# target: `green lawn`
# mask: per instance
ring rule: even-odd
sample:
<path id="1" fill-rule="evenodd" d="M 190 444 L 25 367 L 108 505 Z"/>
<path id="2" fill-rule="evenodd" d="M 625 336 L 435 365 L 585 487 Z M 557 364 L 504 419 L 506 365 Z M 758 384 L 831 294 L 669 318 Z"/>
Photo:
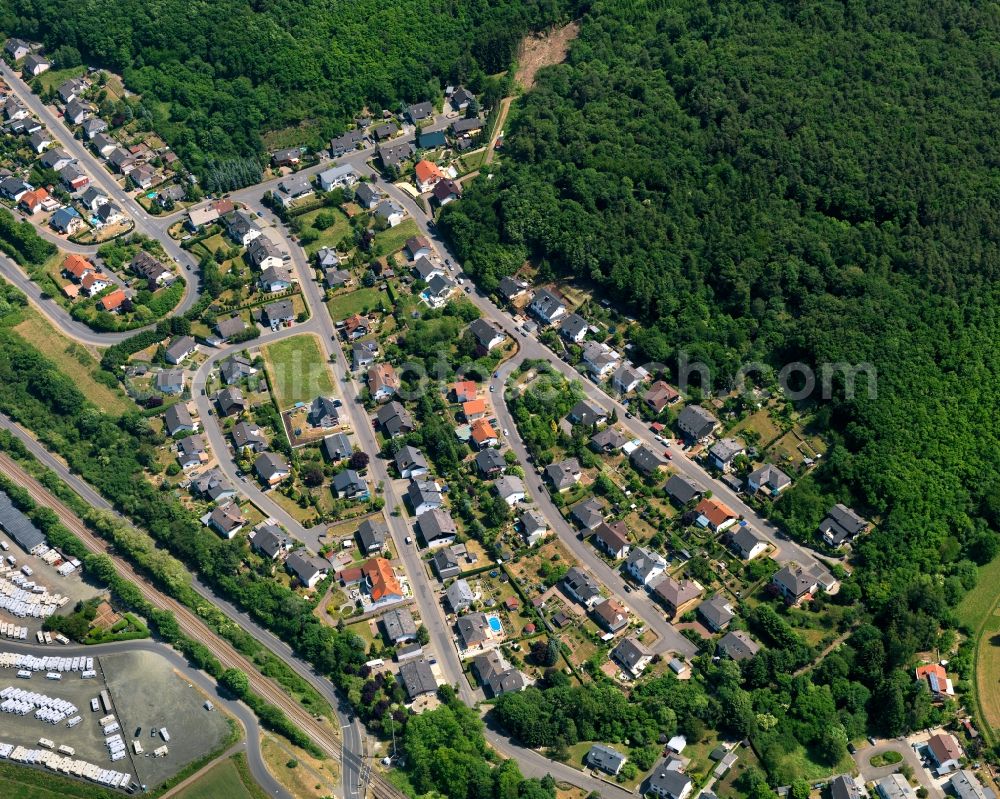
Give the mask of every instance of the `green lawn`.
<path id="1" fill-rule="evenodd" d="M 365 309 L 372 310 L 377 309 L 383 302 L 387 302 L 384 292 L 376 288 L 362 288 L 336 296 L 326 304 L 333 320 L 338 322 L 355 313 L 362 313 Z"/>
<path id="2" fill-rule="evenodd" d="M 308 255 L 312 255 L 323 247 L 335 247 L 344 237 L 350 233 L 350 227 L 348 217 L 340 209 L 333 207 L 324 207 L 305 213 L 299 218 L 303 226 L 303 232 L 314 232 L 318 238 L 314 241 L 307 243 L 304 247 Z M 335 219 L 334 224 L 322 230 L 314 226 L 314 220 L 321 214 L 332 214 Z"/>
<path id="3" fill-rule="evenodd" d="M 67 778 L 45 771 L 40 771 L 28 767 L 5 763 L 0 766 L 0 791 L 5 799 L 61 799 L 75 797 L 83 799 L 111 799 L 122 795 L 116 791 L 105 790 L 94 784 Z"/>
<path id="4" fill-rule="evenodd" d="M 256 799 L 259 793 L 250 790 L 245 784 L 233 758 L 229 758 L 210 769 L 197 780 L 186 788 L 177 794 L 177 799 L 216 799 L 221 796 L 230 799 Z"/>
<path id="5" fill-rule="evenodd" d="M 410 218 L 405 220 L 393 228 L 389 228 L 376 234 L 375 239 L 376 252 L 381 255 L 389 255 L 402 249 L 407 239 L 419 234 L 419 230 L 414 219 Z"/>
<path id="6" fill-rule="evenodd" d="M 86 66 L 82 65 L 65 68 L 60 70 L 54 69 L 50 69 L 36 79 L 39 80 L 46 91 L 59 85 L 66 80 L 83 75 L 86 71 Z M 28 81 L 30 85 L 36 78 Z"/>
<path id="7" fill-rule="evenodd" d="M 330 396 L 335 393 L 331 374 L 317 338 L 309 333 L 286 339 L 264 347 L 263 352 L 271 385 L 279 410 L 285 410 L 300 402 L 309 402 L 318 395 Z"/>
<path id="8" fill-rule="evenodd" d="M 979 569 L 977 585 L 961 600 L 955 612 L 960 623 L 968 625 L 973 631 L 972 638 L 976 643 L 974 691 L 976 700 L 971 703 L 978 727 L 988 742 L 992 742 L 995 728 L 1000 727 L 1000 685 L 996 676 L 1000 673 L 1000 646 L 996 642 L 1000 627 L 1000 618 L 995 612 L 1000 594 L 997 587 L 1000 583 L 1000 557 Z"/>

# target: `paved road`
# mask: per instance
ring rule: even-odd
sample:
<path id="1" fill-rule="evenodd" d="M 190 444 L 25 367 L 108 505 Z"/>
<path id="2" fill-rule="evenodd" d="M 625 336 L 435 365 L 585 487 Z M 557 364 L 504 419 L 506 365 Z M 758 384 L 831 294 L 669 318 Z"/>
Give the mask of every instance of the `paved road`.
<path id="1" fill-rule="evenodd" d="M 880 779 L 899 770 L 900 763 L 881 767 L 873 767 L 870 762 L 872 758 L 890 751 L 899 753 L 905 763 L 912 767 L 914 775 L 921 785 L 925 787 L 934 799 L 943 799 L 944 793 L 939 785 L 932 780 L 920 759 L 910 744 L 906 740 L 894 739 L 890 740 L 877 740 L 875 745 L 867 745 L 857 751 L 853 757 L 858 767 L 859 773 L 866 782 Z"/>
<path id="2" fill-rule="evenodd" d="M 501 427 L 507 430 L 507 440 L 525 471 L 525 482 L 539 508 L 556 534 L 570 549 L 577 560 L 589 569 L 618 600 L 631 607 L 660 638 L 652 647 L 654 652 L 661 653 L 671 651 L 689 658 L 696 654 L 698 648 L 676 630 L 649 595 L 644 592 L 627 593 L 621 572 L 604 561 L 592 546 L 580 538 L 554 504 L 539 474 L 528 461 L 528 453 L 510 414 L 504 384 L 524 359 L 522 355 L 503 364 L 491 381 L 496 415 Z"/>
<path id="3" fill-rule="evenodd" d="M 246 732 L 245 744 L 248 763 L 253 777 L 269 795 L 292 799 L 292 795 L 267 771 L 261 752 L 261 731 L 255 715 L 246 705 L 222 692 L 217 683 L 202 672 L 192 667 L 180 653 L 165 644 L 149 640 L 111 643 L 84 646 L 72 644 L 58 647 L 33 644 L 5 639 L 0 644 L 0 650 L 24 653 L 40 657 L 56 655 L 84 655 L 92 657 L 140 651 L 151 652 L 164 658 L 190 682 L 196 685 L 206 694 L 210 696 L 217 707 L 223 708 L 240 722 Z"/>

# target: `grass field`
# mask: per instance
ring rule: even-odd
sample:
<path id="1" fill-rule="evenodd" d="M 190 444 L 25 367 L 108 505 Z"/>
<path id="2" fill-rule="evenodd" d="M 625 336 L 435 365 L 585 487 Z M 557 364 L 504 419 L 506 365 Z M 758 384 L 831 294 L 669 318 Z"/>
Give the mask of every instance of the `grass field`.
<path id="1" fill-rule="evenodd" d="M 20 310 L 23 320 L 13 328 L 14 332 L 31 345 L 36 346 L 43 342 L 40 348 L 59 370 L 71 378 L 76 386 L 101 409 L 109 413 L 120 414 L 133 407 L 133 403 L 121 392 L 110 388 L 96 381 L 92 375 L 99 368 L 97 360 L 81 345 L 61 335 L 39 314 L 31 306 Z"/>
<path id="2" fill-rule="evenodd" d="M 113 799 L 122 795 L 116 791 L 105 790 L 92 783 L 61 777 L 50 772 L 33 769 L 29 767 L 5 763 L 0 766 L 0 794 L 6 799 L 60 799 L 76 797 L 83 799 Z"/>
<path id="3" fill-rule="evenodd" d="M 298 799 L 319 799 L 325 796 L 333 796 L 337 788 L 338 776 L 337 767 L 327 761 L 318 761 L 303 751 L 271 735 L 267 735 L 263 737 L 262 753 L 269 772 Z M 289 768 L 289 763 L 295 761 L 295 765 Z"/>
<path id="4" fill-rule="evenodd" d="M 324 207 L 305 213 L 299 218 L 303 226 L 303 232 L 310 231 L 315 232 L 317 239 L 305 245 L 305 249 L 308 255 L 312 255 L 323 247 L 333 247 L 345 237 L 351 231 L 347 216 L 340 209 L 333 207 Z M 318 229 L 313 223 L 319 214 L 332 214 L 335 219 L 334 224 L 325 229 Z"/>
<path id="5" fill-rule="evenodd" d="M 379 254 L 388 255 L 402 249 L 407 239 L 419 234 L 419 230 L 415 221 L 411 218 L 405 220 L 396 226 L 377 233 L 375 237 L 375 245 Z"/>
<path id="6" fill-rule="evenodd" d="M 177 799 L 216 799 L 216 797 L 226 797 L 226 799 L 257 799 L 262 793 L 258 790 L 252 790 L 246 785 L 234 758 L 229 758 L 208 770 L 202 777 L 177 794 Z"/>
<path id="7" fill-rule="evenodd" d="M 979 728 L 991 742 L 994 737 L 993 731 L 1000 726 L 1000 617 L 997 613 L 997 603 L 1000 596 L 1000 558 L 980 568 L 976 587 L 966 595 L 956 609 L 956 616 L 960 622 L 969 626 L 973 631 L 973 638 L 977 639 L 975 663 L 975 702 L 971 703 L 976 712 Z"/>
<path id="8" fill-rule="evenodd" d="M 51 69 L 41 75 L 37 78 L 45 89 L 46 91 L 59 85 L 66 80 L 83 75 L 86 71 L 86 65 L 80 65 L 59 70 Z M 34 79 L 28 82 L 32 83 Z"/>
<path id="9" fill-rule="evenodd" d="M 383 303 L 388 304 L 385 293 L 378 288 L 361 288 L 350 292 L 338 295 L 328 302 L 327 306 L 333 320 L 338 322 L 355 313 L 362 313 L 365 309 L 372 310 L 379 308 Z"/>
<path id="10" fill-rule="evenodd" d="M 316 336 L 303 333 L 264 347 L 263 352 L 271 385 L 279 410 L 286 410 L 298 402 L 309 402 L 319 395 L 329 396 L 335 393 L 331 374 Z"/>

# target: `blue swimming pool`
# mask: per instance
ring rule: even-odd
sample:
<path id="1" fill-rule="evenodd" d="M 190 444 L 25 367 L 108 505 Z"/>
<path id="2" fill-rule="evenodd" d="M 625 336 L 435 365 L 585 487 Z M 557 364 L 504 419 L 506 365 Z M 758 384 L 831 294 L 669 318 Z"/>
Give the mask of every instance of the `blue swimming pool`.
<path id="1" fill-rule="evenodd" d="M 498 634 L 502 633 L 503 628 L 500 619 L 496 616 L 489 616 L 488 620 L 490 627 L 494 633 Z"/>

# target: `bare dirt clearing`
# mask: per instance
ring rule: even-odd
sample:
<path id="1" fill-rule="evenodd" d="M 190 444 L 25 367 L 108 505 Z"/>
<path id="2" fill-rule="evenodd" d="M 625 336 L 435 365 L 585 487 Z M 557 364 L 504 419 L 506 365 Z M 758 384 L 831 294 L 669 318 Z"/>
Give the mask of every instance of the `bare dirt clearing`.
<path id="1" fill-rule="evenodd" d="M 515 75 L 517 82 L 527 91 L 533 87 L 537 72 L 543 67 L 561 63 L 565 58 L 570 44 L 579 32 L 579 23 L 575 21 L 560 28 L 556 28 L 545 34 L 526 37 L 522 42 L 518 59 L 518 67 Z"/>

